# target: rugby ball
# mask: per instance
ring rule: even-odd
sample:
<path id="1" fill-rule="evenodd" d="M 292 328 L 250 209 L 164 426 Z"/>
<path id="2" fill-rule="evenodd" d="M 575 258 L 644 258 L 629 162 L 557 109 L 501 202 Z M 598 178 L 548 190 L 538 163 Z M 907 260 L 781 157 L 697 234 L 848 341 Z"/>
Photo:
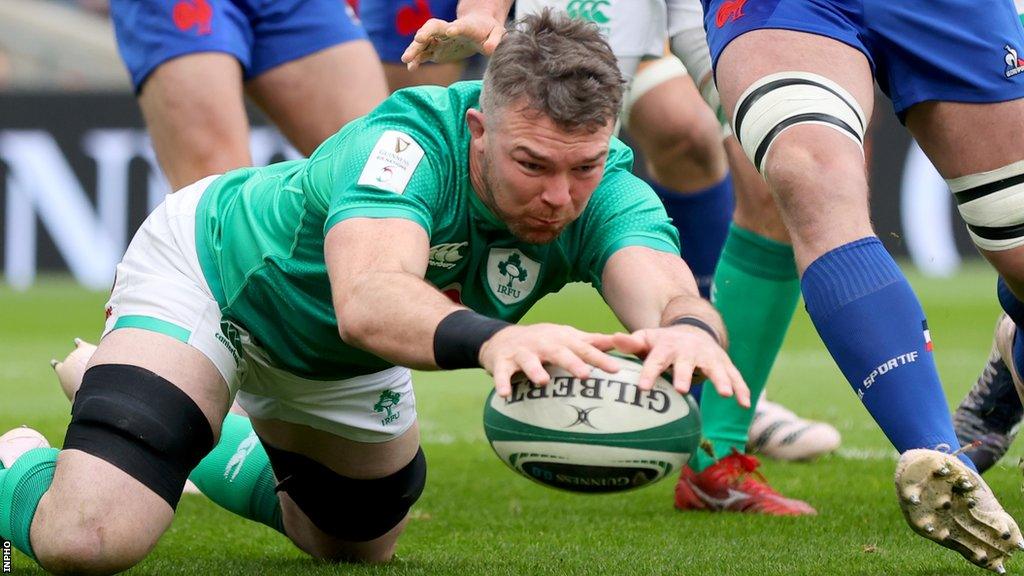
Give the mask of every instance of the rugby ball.
<path id="1" fill-rule="evenodd" d="M 589 378 L 579 379 L 559 367 L 545 366 L 552 378 L 547 386 L 537 386 L 520 373 L 512 380 L 512 393 L 509 398 L 501 398 L 492 391 L 484 407 L 484 430 L 491 447 L 503 462 L 518 473 L 544 485 L 576 492 L 593 493 L 619 492 L 651 484 L 667 476 L 673 476 L 688 460 L 699 445 L 701 430 L 699 411 L 692 397 L 678 393 L 666 378 L 659 376 L 652 391 L 642 391 L 637 387 L 642 363 L 636 358 L 616 356 L 621 366 L 614 375 L 595 368 Z"/>

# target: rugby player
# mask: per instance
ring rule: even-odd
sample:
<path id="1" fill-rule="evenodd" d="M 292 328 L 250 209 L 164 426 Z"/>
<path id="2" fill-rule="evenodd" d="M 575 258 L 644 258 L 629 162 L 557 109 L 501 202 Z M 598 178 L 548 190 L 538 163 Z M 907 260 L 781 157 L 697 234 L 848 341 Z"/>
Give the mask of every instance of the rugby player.
<path id="1" fill-rule="evenodd" d="M 214 446 L 233 394 L 249 413 L 256 435 L 246 449 L 262 446 L 273 470 L 222 504 L 285 533 L 299 548 L 318 558 L 343 561 L 385 561 L 391 558 L 407 512 L 423 490 L 426 475 L 409 369 L 486 368 L 499 395 L 509 395 L 512 374 L 521 371 L 540 384 L 550 379 L 542 364 L 552 363 L 585 378 L 593 367 L 616 371 L 610 348 L 645 357 L 639 385 L 647 389 L 660 372 L 672 368 L 675 388 L 685 393 L 695 373 L 710 377 L 717 391 L 749 407 L 749 391 L 725 351 L 726 329 L 679 257 L 677 236 L 653 190 L 629 172 L 632 154 L 611 135 L 621 103 L 623 81 L 611 51 L 591 25 L 544 13 L 525 19 L 494 54 L 484 81 L 403 90 L 326 141 L 309 159 L 209 176 L 173 194 L 142 224 L 118 269 L 104 334 L 77 392 L 63 450 L 36 448 L 19 454 L 14 442 L 0 445 L 0 534 L 51 572 L 111 573 L 131 567 L 147 555 L 171 521 L 185 478 Z M 514 325 L 538 298 L 576 280 L 594 284 L 631 333 L 595 334 L 556 324 Z M 209 473 L 224 480 L 228 454 Z"/>
<path id="2" fill-rule="evenodd" d="M 345 4 L 338 0 L 278 0 L 271 2 L 244 0 L 111 0 L 110 7 L 118 48 L 129 73 L 161 168 L 174 190 L 213 174 L 252 164 L 244 95 L 250 96 L 304 156 L 347 122 L 368 112 L 388 95 L 382 68 L 363 30 L 352 20 Z"/>
<path id="3" fill-rule="evenodd" d="M 721 206 L 710 191 L 685 195 L 662 188 L 659 194 L 680 233 L 683 254 L 707 296 L 715 273 L 715 305 L 722 313 L 734 342 L 732 357 L 757 399 L 763 390 L 800 296 L 797 273 L 787 234 L 765 184 L 730 136 L 726 148 L 710 107 L 718 108 L 717 95 L 710 80 L 710 59 L 701 24 L 700 4 L 676 1 L 586 3 L 580 4 L 563 0 L 533 0 L 516 3 L 517 15 L 539 10 L 541 6 L 565 10 L 568 14 L 598 22 L 607 36 L 627 79 L 640 67 L 628 93 L 623 116 L 634 130 L 630 131 L 652 163 L 656 175 L 679 184 L 693 178 L 693 174 L 675 165 L 678 157 L 688 156 L 708 162 L 710 150 L 724 161 L 727 148 L 739 183 L 735 226 L 729 227 L 731 200 Z M 681 509 L 707 509 L 787 515 L 812 514 L 815 509 L 806 503 L 783 498 L 754 471 L 759 464 L 755 457 L 740 454 L 748 448 L 794 459 L 808 459 L 837 448 L 840 434 L 828 424 L 804 421 L 785 408 L 769 403 L 767 410 L 743 410 L 710 394 L 701 404 L 705 437 L 711 442 L 713 454 L 699 453 L 682 472 L 674 504 Z M 416 38 L 429 38 L 433 33 L 457 34 L 446 30 L 462 23 L 434 20 L 426 24 Z M 660 52 L 668 39 L 677 57 L 644 64 L 642 58 Z M 462 22 L 472 23 L 480 3 L 460 3 Z M 695 138 L 705 124 L 711 124 L 710 138 Z M 504 2 L 493 16 L 497 20 L 512 2 Z M 481 26 L 473 40 L 482 41 L 487 28 Z M 714 219 L 715 207 L 724 208 L 724 219 Z M 738 490 L 745 498 L 728 497 Z M 411 65 L 417 69 L 419 60 L 412 58 Z M 699 95 L 694 82 L 703 87 Z M 701 93 L 709 105 L 702 105 Z"/>
<path id="4" fill-rule="evenodd" d="M 985 472 L 1003 457 L 1016 437 L 1024 415 L 1024 407 L 1007 359 L 1011 358 L 1017 326 L 1004 312 L 998 318 L 989 357 L 980 375 L 954 413 L 955 431 L 960 442 L 965 445 L 978 441 L 982 444 L 968 453 L 980 473 Z M 1024 23 L 1024 0 L 1014 0 L 1019 19 Z"/>
<path id="5" fill-rule="evenodd" d="M 956 0 L 890 2 L 835 0 L 792 1 L 702 0 L 715 78 L 723 106 L 744 152 L 767 180 L 791 236 L 806 307 L 827 348 L 869 412 L 902 455 L 895 474 L 900 504 L 914 531 L 958 552 L 973 563 L 1001 573 L 1005 559 L 1022 543 L 1016 524 L 1004 513 L 966 455 L 954 449 L 958 443 L 935 366 L 926 317 L 907 280 L 871 229 L 863 151 L 863 135 L 872 111 L 875 79 L 892 100 L 896 111 L 951 186 L 975 243 L 1000 273 L 999 300 L 1016 327 L 1024 323 L 1024 245 L 1024 134 L 1017 121 L 1024 113 L 1024 61 L 1017 52 L 1024 48 L 1024 33 L 1011 0 L 990 0 L 982 5 Z M 464 32 L 475 25 L 478 39 L 492 36 L 501 0 L 480 0 L 481 11 L 459 28 L 428 31 L 407 57 L 421 58 L 433 52 L 443 59 L 477 48 Z M 1024 361 L 1024 338 L 1015 338 L 1010 368 Z M 447 37 L 461 34 L 464 39 L 452 44 Z M 991 504 L 981 513 L 979 496 Z"/>

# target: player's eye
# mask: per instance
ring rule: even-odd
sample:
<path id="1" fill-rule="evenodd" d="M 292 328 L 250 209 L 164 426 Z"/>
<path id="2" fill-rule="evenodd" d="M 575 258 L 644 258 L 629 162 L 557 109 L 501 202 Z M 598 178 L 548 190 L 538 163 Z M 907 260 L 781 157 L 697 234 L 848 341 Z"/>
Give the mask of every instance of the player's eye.
<path id="1" fill-rule="evenodd" d="M 594 164 L 585 165 L 577 166 L 574 170 L 582 174 L 587 174 L 592 173 L 597 166 Z"/>
<path id="2" fill-rule="evenodd" d="M 518 160 L 519 165 L 528 171 L 535 172 L 541 171 L 544 167 L 539 164 L 527 161 Z"/>

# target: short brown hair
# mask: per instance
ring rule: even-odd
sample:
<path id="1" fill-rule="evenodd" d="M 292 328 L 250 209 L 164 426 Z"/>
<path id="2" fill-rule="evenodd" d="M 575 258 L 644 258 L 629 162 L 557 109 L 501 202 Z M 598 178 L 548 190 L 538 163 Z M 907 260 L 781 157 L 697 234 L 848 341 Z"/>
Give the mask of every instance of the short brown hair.
<path id="1" fill-rule="evenodd" d="M 594 131 L 616 119 L 620 111 L 625 83 L 612 50 L 593 23 L 574 19 L 546 7 L 541 12 L 523 17 L 510 25 L 505 36 L 494 52 L 484 76 L 481 106 L 485 114 L 490 113 L 520 99 L 525 99 L 527 107 L 550 118 L 558 126 L 573 131 L 581 129 Z"/>

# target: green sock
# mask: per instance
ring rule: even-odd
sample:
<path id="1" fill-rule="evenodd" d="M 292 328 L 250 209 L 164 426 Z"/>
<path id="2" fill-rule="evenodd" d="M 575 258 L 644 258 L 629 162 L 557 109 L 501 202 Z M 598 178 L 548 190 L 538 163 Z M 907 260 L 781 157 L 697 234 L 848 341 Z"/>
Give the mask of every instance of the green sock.
<path id="1" fill-rule="evenodd" d="M 713 300 L 724 320 L 730 339 L 730 357 L 750 388 L 752 404 L 756 405 L 784 339 L 800 296 L 800 283 L 791 246 L 774 241 L 733 225 L 730 229 L 714 279 Z M 701 400 L 703 436 L 711 442 L 716 456 L 720 458 L 729 454 L 733 447 L 743 453 L 748 437 L 748 431 L 755 408 L 743 409 L 731 398 L 723 398 L 716 394 L 712 386 L 705 384 Z M 690 465 L 698 472 L 713 464 L 714 460 L 702 451 L 698 451 Z"/>
<path id="2" fill-rule="evenodd" d="M 284 534 L 280 504 L 275 489 L 276 484 L 269 459 L 248 418 L 234 414 L 228 414 L 223 423 L 220 441 L 190 474 L 189 479 L 211 500 L 222 507 L 245 518 L 259 522 Z"/>
<path id="3" fill-rule="evenodd" d="M 29 532 L 39 502 L 52 483 L 58 452 L 57 448 L 37 448 L 22 454 L 9 469 L 4 470 L 0 476 L 0 537 L 11 542 L 14 547 L 35 560 L 35 556 L 32 549 Z"/>

